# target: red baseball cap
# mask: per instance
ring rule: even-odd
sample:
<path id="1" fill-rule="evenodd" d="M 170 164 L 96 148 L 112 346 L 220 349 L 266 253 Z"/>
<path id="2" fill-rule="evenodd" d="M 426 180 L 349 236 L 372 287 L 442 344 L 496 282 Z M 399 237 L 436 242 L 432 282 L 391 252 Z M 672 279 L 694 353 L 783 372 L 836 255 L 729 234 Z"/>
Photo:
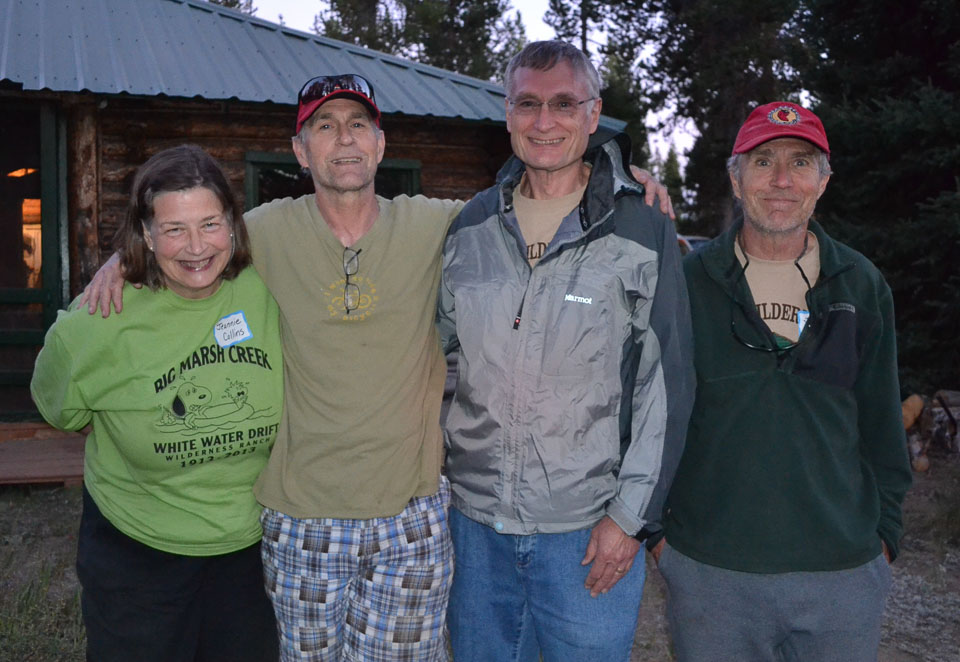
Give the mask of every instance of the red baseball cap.
<path id="1" fill-rule="evenodd" d="M 372 85 L 364 78 L 355 74 L 344 74 L 329 76 L 318 76 L 307 81 L 301 89 L 298 95 L 298 111 L 296 129 L 296 133 L 300 132 L 302 126 L 322 104 L 334 98 L 345 97 L 358 101 L 367 107 L 376 125 L 380 127 L 381 112 L 376 104 Z"/>
<path id="2" fill-rule="evenodd" d="M 778 101 L 759 106 L 752 111 L 738 132 L 732 152 L 734 155 L 748 152 L 763 143 L 777 138 L 792 137 L 803 139 L 817 146 L 829 156 L 830 152 L 828 141 L 821 121 L 814 113 L 798 105 L 788 102 Z"/>

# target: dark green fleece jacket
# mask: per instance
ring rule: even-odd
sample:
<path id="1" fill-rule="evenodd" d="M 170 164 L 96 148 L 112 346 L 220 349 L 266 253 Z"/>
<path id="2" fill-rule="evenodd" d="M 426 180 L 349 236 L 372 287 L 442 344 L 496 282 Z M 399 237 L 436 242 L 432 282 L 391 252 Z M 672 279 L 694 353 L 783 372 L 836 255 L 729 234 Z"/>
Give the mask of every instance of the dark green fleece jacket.
<path id="1" fill-rule="evenodd" d="M 861 254 L 831 239 L 815 221 L 809 225 L 819 241 L 821 270 L 817 284 L 806 295 L 811 316 L 796 347 L 782 352 L 763 352 L 745 345 L 776 347 L 774 338 L 759 317 L 733 247 L 741 222 L 703 248 L 687 256 L 684 263 L 693 320 L 697 392 L 682 459 L 667 501 L 666 542 L 682 553 L 706 564 L 747 572 L 772 573 L 846 569 L 865 563 L 881 553 L 881 538 L 895 557 L 902 532 L 901 502 L 912 481 L 900 408 L 892 296 L 879 271 Z"/>

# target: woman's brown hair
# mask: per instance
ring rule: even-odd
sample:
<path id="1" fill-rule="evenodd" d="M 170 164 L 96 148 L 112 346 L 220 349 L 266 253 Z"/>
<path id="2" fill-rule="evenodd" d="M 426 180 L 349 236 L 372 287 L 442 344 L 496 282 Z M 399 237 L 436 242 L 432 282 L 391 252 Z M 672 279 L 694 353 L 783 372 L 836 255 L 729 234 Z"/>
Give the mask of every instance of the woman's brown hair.
<path id="1" fill-rule="evenodd" d="M 144 227 L 150 228 L 154 219 L 153 201 L 162 193 L 182 191 L 200 187 L 210 190 L 219 200 L 233 236 L 233 254 L 221 275 L 226 281 L 235 278 L 251 261 L 249 237 L 234 195 L 218 162 L 201 148 L 195 145 L 185 144 L 158 152 L 140 166 L 135 175 L 126 216 L 114 238 L 114 245 L 119 255 L 122 271 L 126 279 L 134 283 L 142 283 L 154 290 L 165 286 L 164 276 L 153 254 L 148 248 L 143 235 Z"/>

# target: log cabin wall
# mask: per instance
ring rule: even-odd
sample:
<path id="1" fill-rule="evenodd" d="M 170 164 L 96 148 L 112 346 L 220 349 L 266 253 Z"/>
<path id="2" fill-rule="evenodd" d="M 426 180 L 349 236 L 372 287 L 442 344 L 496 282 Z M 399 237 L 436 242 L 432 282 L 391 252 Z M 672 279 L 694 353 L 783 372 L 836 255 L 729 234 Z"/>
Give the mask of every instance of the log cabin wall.
<path id="1" fill-rule="evenodd" d="M 245 155 L 249 152 L 291 153 L 290 140 L 294 130 L 294 111 L 293 107 L 225 101 L 120 98 L 71 102 L 69 114 L 69 200 L 71 235 L 71 291 L 75 295 L 92 276 L 99 264 L 113 252 L 112 239 L 125 210 L 134 172 L 141 163 L 160 150 L 186 142 L 198 144 L 220 161 L 239 199 L 244 204 Z M 385 159 L 414 159 L 420 162 L 423 194 L 433 197 L 466 199 L 494 183 L 496 173 L 512 152 L 504 126 L 424 117 L 384 117 L 382 122 L 387 144 Z"/>
<path id="2" fill-rule="evenodd" d="M 28 392 L 30 369 L 42 341 L 43 331 L 55 318 L 57 309 L 66 306 L 85 286 L 105 259 L 113 252 L 112 239 L 125 212 L 133 173 L 147 158 L 165 148 L 190 141 L 203 147 L 221 162 L 242 205 L 244 201 L 248 153 L 292 155 L 290 140 L 294 126 L 294 107 L 268 103 L 106 95 L 78 92 L 24 91 L 0 83 L 0 103 L 46 116 L 49 120 L 42 131 L 49 146 L 41 160 L 41 170 L 57 182 L 43 199 L 43 227 L 56 230 L 43 245 L 60 248 L 51 255 L 45 253 L 43 263 L 55 266 L 44 278 L 42 300 L 36 289 L 19 291 L 0 307 L 8 313 L 0 322 L 5 332 L 16 334 L 31 333 L 34 340 L 9 340 L 0 346 L 0 357 L 7 373 L 0 372 L 0 421 L 36 417 Z M 419 181 L 423 194 L 434 197 L 467 199 L 494 182 L 496 173 L 511 153 L 509 137 L 502 124 L 422 116 L 393 115 L 382 118 L 387 141 L 385 159 L 419 162 Z M 57 254 L 68 261 L 62 269 Z"/>

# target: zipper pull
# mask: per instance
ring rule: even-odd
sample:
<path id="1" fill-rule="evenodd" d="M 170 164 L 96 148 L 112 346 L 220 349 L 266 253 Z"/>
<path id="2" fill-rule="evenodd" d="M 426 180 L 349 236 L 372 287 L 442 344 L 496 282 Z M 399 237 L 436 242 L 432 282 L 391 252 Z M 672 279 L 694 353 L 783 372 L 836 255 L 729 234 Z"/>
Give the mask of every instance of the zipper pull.
<path id="1" fill-rule="evenodd" d="M 524 303 L 525 297 L 525 293 L 521 300 L 520 305 L 514 320 L 512 329 L 517 330 L 520 324 Z"/>

